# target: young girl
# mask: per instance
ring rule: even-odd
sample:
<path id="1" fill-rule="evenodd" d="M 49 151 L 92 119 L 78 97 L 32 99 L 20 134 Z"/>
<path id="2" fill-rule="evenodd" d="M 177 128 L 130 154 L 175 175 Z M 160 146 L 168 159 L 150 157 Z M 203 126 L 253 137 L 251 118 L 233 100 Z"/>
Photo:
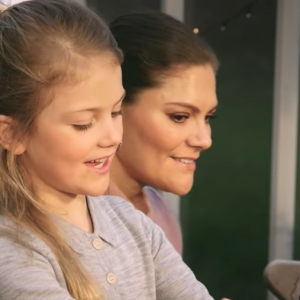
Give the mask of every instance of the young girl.
<path id="1" fill-rule="evenodd" d="M 145 299 L 212 300 L 205 287 L 194 276 L 168 241 L 160 228 L 126 201 L 118 197 L 100 196 L 108 188 L 110 163 L 122 139 L 122 120 L 120 112 L 124 92 L 121 81 L 121 67 L 122 56 L 109 30 L 102 20 L 91 11 L 77 4 L 60 0 L 33 0 L 14 5 L 0 14 L 0 143 L 1 147 L 0 178 L 0 299 L 45 300 Z"/>

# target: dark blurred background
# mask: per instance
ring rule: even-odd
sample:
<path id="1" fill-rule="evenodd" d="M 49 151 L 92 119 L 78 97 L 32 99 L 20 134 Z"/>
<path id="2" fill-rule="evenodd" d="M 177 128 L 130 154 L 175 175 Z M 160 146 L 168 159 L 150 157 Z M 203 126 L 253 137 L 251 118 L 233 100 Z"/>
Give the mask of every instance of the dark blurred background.
<path id="1" fill-rule="evenodd" d="M 198 279 L 202 281 L 217 300 L 224 296 L 237 300 L 266 300 L 266 290 L 263 285 L 262 274 L 268 258 L 268 246 L 271 152 L 272 119 L 273 109 L 274 56 L 275 46 L 276 0 L 251 1 L 247 0 L 185 0 L 185 22 L 191 30 L 197 29 L 215 50 L 221 63 L 221 67 L 218 74 L 218 96 L 220 104 L 217 119 L 213 121 L 213 148 L 202 155 L 195 176 L 195 183 L 191 193 L 181 199 L 181 219 L 184 237 L 184 259 L 195 273 Z M 160 10 L 162 1 L 156 0 L 88 0 L 88 5 L 96 10 L 109 21 L 117 16 L 128 12 L 147 9 Z M 300 258 L 300 241 L 298 237 L 299 227 L 296 227 L 295 258 Z M 300 215 L 300 209 L 297 205 L 297 215 Z"/>

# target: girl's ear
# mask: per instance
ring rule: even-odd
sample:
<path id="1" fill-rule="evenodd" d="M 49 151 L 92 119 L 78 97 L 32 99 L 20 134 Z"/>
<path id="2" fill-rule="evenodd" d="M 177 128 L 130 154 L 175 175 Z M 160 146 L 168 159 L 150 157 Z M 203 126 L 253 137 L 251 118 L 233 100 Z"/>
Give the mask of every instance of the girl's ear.
<path id="1" fill-rule="evenodd" d="M 13 122 L 12 118 L 4 115 L 0 115 L 0 145 L 5 149 L 11 152 L 15 155 L 20 155 L 24 153 L 26 149 L 25 144 L 21 142 L 16 142 L 13 130 L 12 129 Z"/>

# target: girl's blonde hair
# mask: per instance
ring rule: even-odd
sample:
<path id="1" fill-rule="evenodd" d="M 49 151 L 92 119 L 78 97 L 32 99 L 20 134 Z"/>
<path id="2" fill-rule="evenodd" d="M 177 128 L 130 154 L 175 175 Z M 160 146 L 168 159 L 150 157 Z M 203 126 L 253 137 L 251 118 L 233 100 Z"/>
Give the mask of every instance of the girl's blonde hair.
<path id="1" fill-rule="evenodd" d="M 102 19 L 90 10 L 72 1 L 60 0 L 35 0 L 24 2 L 13 6 L 2 12 L 0 16 L 0 115 L 4 115 L 12 118 L 13 124 L 10 129 L 16 142 L 28 139 L 34 133 L 36 118 L 44 107 L 51 101 L 52 89 L 59 85 L 74 84 L 86 75 L 85 68 L 88 59 L 105 53 L 109 54 L 115 64 L 120 64 L 122 60 L 122 55 L 109 29 Z M 0 214 L 8 217 L 20 226 L 30 231 L 43 240 L 55 254 L 64 275 L 69 293 L 77 300 L 93 300 L 102 298 L 100 290 L 94 283 L 77 260 L 75 255 L 60 233 L 43 202 L 37 197 L 29 175 L 21 163 L 20 157 L 0 147 Z"/>

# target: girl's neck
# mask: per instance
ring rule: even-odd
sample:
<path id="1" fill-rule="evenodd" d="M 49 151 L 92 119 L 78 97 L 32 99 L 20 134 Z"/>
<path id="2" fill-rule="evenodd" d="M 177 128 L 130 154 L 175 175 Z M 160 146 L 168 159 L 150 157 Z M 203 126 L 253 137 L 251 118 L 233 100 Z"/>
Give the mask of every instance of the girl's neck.
<path id="1" fill-rule="evenodd" d="M 63 219 L 74 225 L 82 230 L 86 232 L 93 233 L 93 224 L 91 216 L 89 210 L 86 198 L 84 195 L 74 195 L 63 193 L 59 191 L 54 190 L 51 188 L 45 188 L 39 192 L 39 198 L 43 200 L 46 204 L 49 210 Z"/>

